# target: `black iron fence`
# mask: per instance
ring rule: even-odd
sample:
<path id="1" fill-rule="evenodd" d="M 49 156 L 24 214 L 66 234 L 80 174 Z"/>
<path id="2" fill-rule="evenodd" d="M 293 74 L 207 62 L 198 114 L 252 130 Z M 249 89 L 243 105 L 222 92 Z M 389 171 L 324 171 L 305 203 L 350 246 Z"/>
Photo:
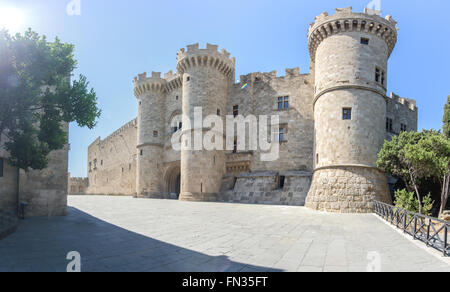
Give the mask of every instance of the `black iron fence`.
<path id="1" fill-rule="evenodd" d="M 375 213 L 377 214 L 404 232 L 412 236 L 415 240 L 419 240 L 423 242 L 428 246 L 432 247 L 440 251 L 446 256 L 450 255 L 449 237 L 450 229 L 450 223 L 439 219 L 415 213 L 390 205 L 381 202 L 375 201 L 374 208 L 375 206 Z"/>

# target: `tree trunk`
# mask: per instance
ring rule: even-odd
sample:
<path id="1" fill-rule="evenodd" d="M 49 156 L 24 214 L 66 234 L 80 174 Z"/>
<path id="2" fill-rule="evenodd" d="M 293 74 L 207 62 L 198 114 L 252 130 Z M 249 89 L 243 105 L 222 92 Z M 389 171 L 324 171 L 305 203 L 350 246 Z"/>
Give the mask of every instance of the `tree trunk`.
<path id="1" fill-rule="evenodd" d="M 450 175 L 448 175 L 444 177 L 443 187 L 441 197 L 441 206 L 439 214 L 439 216 L 441 216 L 445 210 L 447 203 L 449 195 L 450 177 Z"/>
<path id="2" fill-rule="evenodd" d="M 411 182 L 413 186 L 418 200 L 419 206 L 419 214 L 423 215 L 422 214 L 422 211 L 423 209 L 421 197 L 419 192 L 418 187 L 415 182 L 413 174 L 409 170 L 410 174 Z"/>

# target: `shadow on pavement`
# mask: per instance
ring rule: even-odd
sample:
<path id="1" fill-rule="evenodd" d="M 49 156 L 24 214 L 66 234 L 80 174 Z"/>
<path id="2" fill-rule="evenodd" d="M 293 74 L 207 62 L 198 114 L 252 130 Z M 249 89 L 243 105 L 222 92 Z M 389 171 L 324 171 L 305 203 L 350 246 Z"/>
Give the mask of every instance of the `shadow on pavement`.
<path id="1" fill-rule="evenodd" d="M 258 272 L 280 272 L 281 270 L 264 267 L 254 266 L 232 261 L 226 256 L 212 256 L 160 241 L 119 227 L 94 217 L 75 208 L 69 206 L 67 217 L 45 218 L 35 218 L 22 221 L 16 233 L 0 241 L 0 272 L 23 271 L 54 272 L 65 272 L 70 261 L 66 259 L 67 254 L 72 251 L 80 252 L 81 257 L 81 272 L 88 272 L 112 271 L 117 272 Z"/>

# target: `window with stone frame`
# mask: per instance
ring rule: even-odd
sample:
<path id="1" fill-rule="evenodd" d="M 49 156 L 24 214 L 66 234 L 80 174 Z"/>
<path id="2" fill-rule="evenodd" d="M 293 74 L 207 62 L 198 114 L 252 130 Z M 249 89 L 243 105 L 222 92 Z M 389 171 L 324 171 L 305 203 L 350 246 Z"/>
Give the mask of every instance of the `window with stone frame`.
<path id="1" fill-rule="evenodd" d="M 277 109 L 280 110 L 289 109 L 289 96 L 280 96 L 282 97 L 278 97 L 277 106 L 278 104 Z"/>
<path id="2" fill-rule="evenodd" d="M 233 108 L 233 116 L 236 117 L 239 115 L 239 105 L 234 105 Z"/>
<path id="3" fill-rule="evenodd" d="M 283 143 L 287 142 L 288 125 L 286 124 L 284 125 L 280 125 L 278 130 L 279 131 L 275 133 L 275 137 L 279 143 Z"/>
<path id="4" fill-rule="evenodd" d="M 369 38 L 366 38 L 362 37 L 361 40 L 361 44 L 365 45 L 369 45 L 369 40 L 370 42 Z"/>
<path id="5" fill-rule="evenodd" d="M 343 120 L 351 120 L 352 118 L 352 108 L 343 108 Z"/>
<path id="6" fill-rule="evenodd" d="M 407 130 L 407 125 L 402 123 L 401 126 L 401 132 L 406 132 Z"/>
<path id="7" fill-rule="evenodd" d="M 386 121 L 386 130 L 391 133 L 393 133 L 393 119 L 391 118 L 387 118 Z"/>
<path id="8" fill-rule="evenodd" d="M 4 159 L 2 158 L 0 158 L 0 177 L 3 177 L 4 176 L 3 171 L 4 173 Z"/>
<path id="9" fill-rule="evenodd" d="M 379 83 L 384 86 L 385 85 L 386 77 L 386 72 L 384 70 L 377 66 L 375 72 L 375 80 L 378 84 Z"/>

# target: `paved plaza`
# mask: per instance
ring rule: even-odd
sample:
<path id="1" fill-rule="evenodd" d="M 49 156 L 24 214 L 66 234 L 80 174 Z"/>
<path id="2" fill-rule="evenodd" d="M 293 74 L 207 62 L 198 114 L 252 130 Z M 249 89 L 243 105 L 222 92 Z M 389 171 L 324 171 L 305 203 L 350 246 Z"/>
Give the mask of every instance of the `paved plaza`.
<path id="1" fill-rule="evenodd" d="M 70 251 L 78 251 L 81 256 L 81 271 L 179 271 L 190 272 L 203 271 L 250 272 L 291 271 L 363 271 L 371 270 L 392 271 L 450 271 L 449 261 L 414 243 L 371 214 L 363 215 L 345 215 L 316 212 L 300 207 L 295 207 L 210 203 L 197 203 L 166 200 L 134 199 L 129 197 L 71 196 L 69 200 L 68 216 L 52 218 L 35 218 L 22 221 L 16 233 L 0 241 L 0 271 L 57 271 L 64 272 L 69 261 L 65 258 Z"/>

